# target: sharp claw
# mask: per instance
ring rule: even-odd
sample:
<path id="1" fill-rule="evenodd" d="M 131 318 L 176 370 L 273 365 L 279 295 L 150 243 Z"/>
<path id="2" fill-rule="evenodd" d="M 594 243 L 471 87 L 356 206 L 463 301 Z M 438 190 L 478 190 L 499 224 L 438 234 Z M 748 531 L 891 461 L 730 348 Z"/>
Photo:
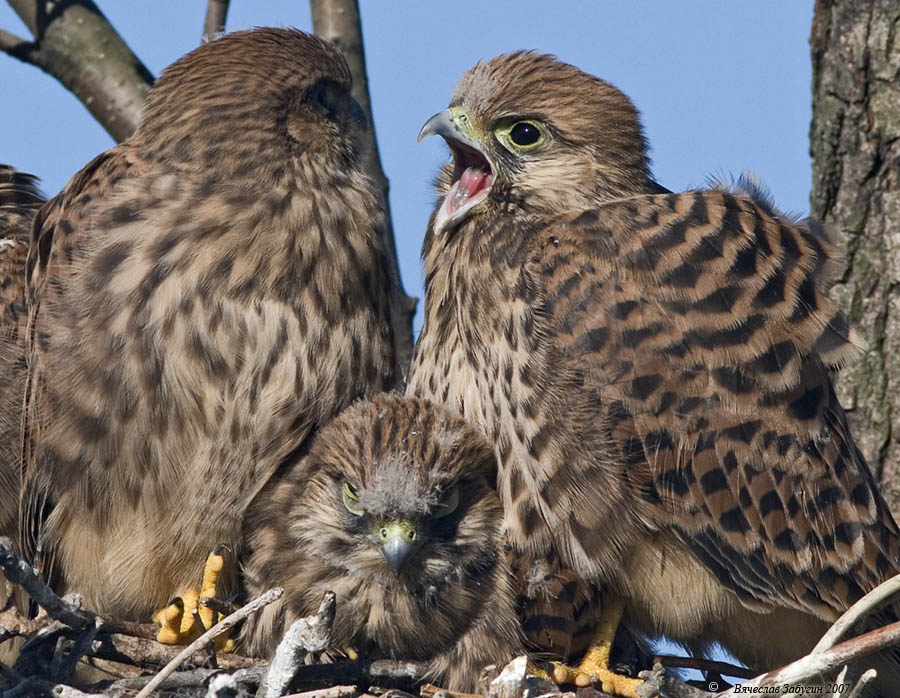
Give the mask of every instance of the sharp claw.
<path id="1" fill-rule="evenodd" d="M 212 607 L 198 603 L 201 597 L 215 599 L 217 580 L 224 566 L 224 557 L 215 553 L 208 556 L 204 569 L 202 582 L 199 589 L 192 589 L 185 592 L 168 606 L 154 614 L 153 620 L 160 623 L 161 628 L 157 636 L 158 641 L 165 644 L 186 644 L 210 628 L 216 620 L 216 613 Z M 225 635 L 216 639 L 216 649 L 225 652 L 232 651 L 235 643 Z"/>

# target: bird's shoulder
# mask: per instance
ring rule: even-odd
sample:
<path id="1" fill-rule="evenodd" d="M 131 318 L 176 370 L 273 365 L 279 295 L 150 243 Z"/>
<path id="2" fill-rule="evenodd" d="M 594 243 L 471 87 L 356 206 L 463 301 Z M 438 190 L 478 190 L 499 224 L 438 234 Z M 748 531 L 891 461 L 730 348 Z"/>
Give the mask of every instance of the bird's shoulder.
<path id="1" fill-rule="evenodd" d="M 855 444 L 831 382 L 834 372 L 857 352 L 857 343 L 844 316 L 827 296 L 827 282 L 840 266 L 836 247 L 817 223 L 784 217 L 766 202 L 715 189 L 677 194 L 655 194 L 616 201 L 554 221 L 532 237 L 529 273 L 549 324 L 548 331 L 565 362 L 579 370 L 588 388 L 600 396 L 598 420 L 607 431 L 611 447 L 627 466 L 646 514 L 660 525 L 671 525 L 721 580 L 746 599 L 782 599 L 826 615 L 896 570 L 899 534 L 862 454 Z"/>
<path id="2" fill-rule="evenodd" d="M 120 144 L 98 155 L 73 176 L 58 194 L 44 203 L 38 212 L 32 225 L 26 273 L 30 303 L 33 308 L 38 307 L 41 294 L 48 278 L 64 272 L 66 267 L 72 263 L 76 250 L 90 238 L 94 227 L 93 223 L 98 211 L 111 197 L 124 181 L 138 176 L 148 168 L 130 145 Z"/>

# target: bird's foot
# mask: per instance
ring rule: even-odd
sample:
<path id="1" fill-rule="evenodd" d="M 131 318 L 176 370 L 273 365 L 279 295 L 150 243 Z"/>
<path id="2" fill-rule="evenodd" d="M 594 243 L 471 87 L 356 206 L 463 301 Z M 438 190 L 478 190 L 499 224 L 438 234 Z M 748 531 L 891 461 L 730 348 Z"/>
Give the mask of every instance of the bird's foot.
<path id="1" fill-rule="evenodd" d="M 596 682 L 600 683 L 603 691 L 609 694 L 626 698 L 640 698 L 637 688 L 644 682 L 640 679 L 635 679 L 612 671 L 606 665 L 589 662 L 590 652 L 576 668 L 559 662 L 552 662 L 548 677 L 559 685 L 568 684 L 573 684 L 579 687 L 586 687 Z"/>
<path id="2" fill-rule="evenodd" d="M 552 662 L 550 676 L 556 684 L 574 684 L 580 687 L 590 686 L 593 682 L 599 682 L 604 692 L 625 698 L 640 698 L 636 689 L 644 682 L 640 679 L 635 679 L 612 671 L 609 667 L 613 639 L 624 611 L 624 601 L 609 593 L 605 598 L 593 639 L 582 660 L 577 667 L 571 667 L 562 663 Z"/>
<path id="3" fill-rule="evenodd" d="M 190 588 L 177 597 L 166 607 L 153 614 L 153 620 L 160 623 L 161 627 L 156 641 L 165 644 L 185 645 L 197 638 L 221 618 L 213 609 L 200 603 L 201 598 L 216 598 L 216 583 L 224 565 L 224 557 L 215 553 L 208 556 L 204 569 L 202 582 L 199 588 Z M 215 642 L 217 650 L 223 652 L 233 651 L 235 642 L 226 634 L 218 637 Z"/>

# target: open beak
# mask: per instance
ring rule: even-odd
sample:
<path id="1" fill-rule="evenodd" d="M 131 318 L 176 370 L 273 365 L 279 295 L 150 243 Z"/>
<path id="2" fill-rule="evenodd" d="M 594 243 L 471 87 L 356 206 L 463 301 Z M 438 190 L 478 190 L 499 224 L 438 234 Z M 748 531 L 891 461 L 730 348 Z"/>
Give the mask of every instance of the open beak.
<path id="1" fill-rule="evenodd" d="M 455 163 L 452 185 L 441 206 L 435 219 L 434 230 L 437 234 L 458 224 L 474 206 L 487 197 L 494 180 L 494 173 L 490 163 L 485 154 L 480 140 L 475 136 L 471 121 L 466 111 L 460 107 L 452 107 L 434 115 L 423 126 L 418 137 L 419 143 L 424 138 L 431 135 L 439 135 L 447 141 Z"/>
<path id="2" fill-rule="evenodd" d="M 393 520 L 382 522 L 374 528 L 374 539 L 380 544 L 382 553 L 388 564 L 395 573 L 399 574 L 406 562 L 421 545 L 421 536 L 415 524 L 407 520 Z"/>

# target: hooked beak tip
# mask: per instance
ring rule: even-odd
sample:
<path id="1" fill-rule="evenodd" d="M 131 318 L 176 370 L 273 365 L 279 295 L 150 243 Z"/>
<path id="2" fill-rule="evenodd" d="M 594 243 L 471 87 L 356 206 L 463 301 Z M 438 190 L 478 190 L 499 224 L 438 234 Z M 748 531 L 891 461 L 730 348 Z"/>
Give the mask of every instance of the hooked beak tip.
<path id="1" fill-rule="evenodd" d="M 384 557 L 388 564 L 396 574 L 399 574 L 404 565 L 416 547 L 400 537 L 394 537 L 382 545 L 381 550 Z"/>
<path id="2" fill-rule="evenodd" d="M 427 120 L 419 132 L 417 142 L 421 142 L 425 138 L 432 135 L 439 135 L 447 139 L 460 139 L 462 136 L 455 121 L 454 112 L 449 108 L 435 114 Z"/>

